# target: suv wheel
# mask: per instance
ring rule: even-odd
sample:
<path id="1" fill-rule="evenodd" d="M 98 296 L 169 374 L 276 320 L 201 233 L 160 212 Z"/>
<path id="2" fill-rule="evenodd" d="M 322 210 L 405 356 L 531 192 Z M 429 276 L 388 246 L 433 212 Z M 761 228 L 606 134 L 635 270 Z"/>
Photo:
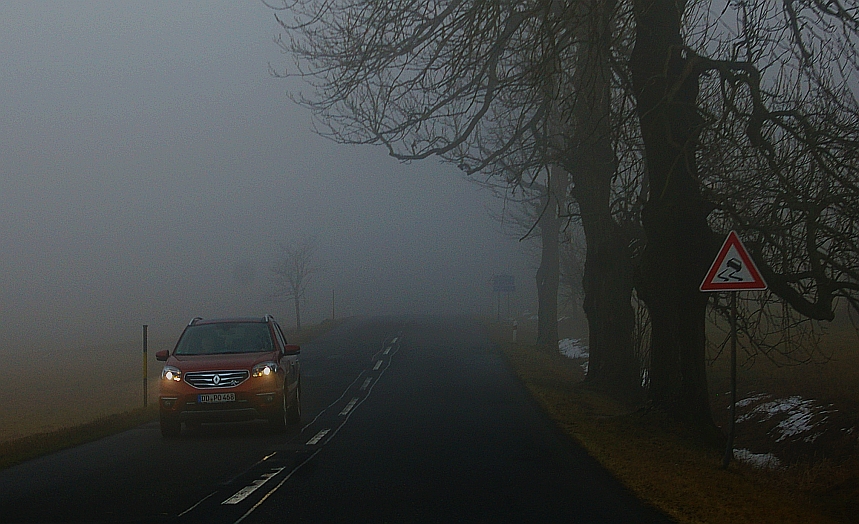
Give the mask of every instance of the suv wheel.
<path id="1" fill-rule="evenodd" d="M 162 436 L 168 438 L 174 438 L 179 436 L 181 432 L 181 423 L 176 417 L 168 415 L 162 414 L 160 416 L 160 428 Z"/>
<path id="2" fill-rule="evenodd" d="M 279 406 L 269 420 L 269 425 L 272 430 L 276 432 L 284 431 L 286 425 L 287 409 L 287 389 L 284 387 L 284 393 L 282 396 L 282 400 Z"/>
<path id="3" fill-rule="evenodd" d="M 286 422 L 289 424 L 296 424 L 300 422 L 301 416 L 301 384 L 300 379 L 295 390 L 295 397 L 292 404 L 287 408 L 286 417 Z"/>

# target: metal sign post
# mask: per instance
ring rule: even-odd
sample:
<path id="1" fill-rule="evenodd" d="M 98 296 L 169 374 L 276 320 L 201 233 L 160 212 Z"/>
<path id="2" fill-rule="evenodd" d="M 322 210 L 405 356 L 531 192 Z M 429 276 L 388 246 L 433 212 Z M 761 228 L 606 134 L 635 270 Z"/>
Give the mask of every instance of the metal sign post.
<path id="1" fill-rule="evenodd" d="M 501 293 L 507 293 L 507 300 L 508 316 L 510 316 L 510 296 L 515 290 L 515 280 L 513 275 L 503 274 L 492 276 L 493 291 L 496 295 L 497 300 L 496 317 L 496 321 L 500 322 L 501 316 Z"/>
<path id="2" fill-rule="evenodd" d="M 728 439 L 722 462 L 722 468 L 726 470 L 733 457 L 733 446 L 735 435 L 736 407 L 737 397 L 737 326 L 737 292 L 730 293 L 731 311 L 730 315 L 731 333 L 731 399 L 729 429 Z"/>
<path id="3" fill-rule="evenodd" d="M 722 467 L 726 469 L 733 457 L 733 446 L 735 434 L 737 391 L 737 292 L 744 290 L 765 290 L 767 286 L 764 280 L 744 246 L 735 232 L 731 230 L 699 288 L 703 292 L 714 292 L 723 291 L 730 292 L 731 380 L 731 398 L 729 432 L 725 452 L 723 456 Z"/>
<path id="4" fill-rule="evenodd" d="M 147 362 L 148 340 L 148 325 L 143 325 L 143 406 L 147 408 L 148 400 L 148 369 Z"/>

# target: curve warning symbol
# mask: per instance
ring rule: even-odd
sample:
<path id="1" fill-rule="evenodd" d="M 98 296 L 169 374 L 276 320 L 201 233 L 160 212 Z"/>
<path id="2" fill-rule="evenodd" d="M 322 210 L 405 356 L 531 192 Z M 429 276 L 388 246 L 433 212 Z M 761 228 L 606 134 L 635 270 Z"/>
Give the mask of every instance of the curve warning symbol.
<path id="1" fill-rule="evenodd" d="M 754 290 L 766 290 L 767 285 L 736 233 L 731 230 L 699 288 L 703 292 Z"/>

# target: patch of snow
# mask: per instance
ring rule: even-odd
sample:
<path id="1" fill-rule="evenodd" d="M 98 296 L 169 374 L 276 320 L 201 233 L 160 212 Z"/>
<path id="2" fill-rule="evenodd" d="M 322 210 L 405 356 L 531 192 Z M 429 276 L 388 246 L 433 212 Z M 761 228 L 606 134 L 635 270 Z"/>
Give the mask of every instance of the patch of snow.
<path id="1" fill-rule="evenodd" d="M 559 341 L 559 349 L 560 353 L 569 358 L 585 358 L 589 357 L 588 346 L 582 344 L 580 340 L 567 338 Z"/>
<path id="2" fill-rule="evenodd" d="M 744 407 L 751 404 L 768 397 L 770 395 L 762 393 L 745 398 L 737 401 L 736 404 L 737 407 Z M 729 396 L 731 392 L 727 392 L 726 395 Z"/>
<path id="3" fill-rule="evenodd" d="M 767 421 L 775 415 L 781 413 L 786 413 L 790 414 L 798 411 L 803 412 L 808 410 L 804 407 L 812 402 L 803 399 L 797 395 L 792 397 L 784 398 L 762 403 L 756 406 L 747 413 L 737 418 L 737 422 L 741 422 L 752 418 L 756 416 L 760 417 L 760 421 Z"/>
<path id="4" fill-rule="evenodd" d="M 812 430 L 814 426 L 811 422 L 814 413 L 808 404 L 803 403 L 803 405 L 797 407 L 796 411 L 793 412 L 776 426 L 775 430 L 782 432 L 775 442 L 780 442 L 789 437 L 793 437 L 799 434 Z"/>
<path id="5" fill-rule="evenodd" d="M 761 454 L 752 453 L 746 449 L 734 449 L 733 452 L 735 458 L 740 461 L 751 465 L 758 468 L 777 469 L 781 467 L 781 463 L 779 459 L 771 453 Z"/>
<path id="6" fill-rule="evenodd" d="M 831 407 L 815 404 L 815 400 L 808 400 L 798 396 L 785 398 L 761 402 L 746 413 L 737 417 L 736 422 L 742 422 L 755 419 L 761 422 L 767 421 L 779 414 L 784 417 L 771 431 L 777 435 L 776 442 L 780 442 L 804 433 L 809 433 L 803 440 L 812 444 L 823 432 L 817 432 L 811 433 L 814 428 L 828 419 L 827 414 L 832 412 L 825 407 Z M 769 397 L 765 394 L 757 394 L 737 402 L 738 407 L 748 406 Z"/>
<path id="7" fill-rule="evenodd" d="M 581 366 L 585 374 L 589 373 L 588 372 L 589 367 L 588 366 L 588 361 L 585 361 L 585 362 L 581 364 Z"/>
<path id="8" fill-rule="evenodd" d="M 826 415 L 832 412 L 823 409 L 819 405 L 815 408 L 812 404 L 811 400 L 808 405 L 804 405 L 801 412 L 791 414 L 788 418 L 780 422 L 775 429 L 781 430 L 782 434 L 776 441 L 777 442 L 804 432 L 810 431 L 817 426 L 826 422 L 830 418 Z M 805 442 L 813 443 L 818 437 L 822 435 L 822 432 L 817 432 L 804 438 Z M 811 420 L 816 416 L 823 416 L 814 422 Z"/>

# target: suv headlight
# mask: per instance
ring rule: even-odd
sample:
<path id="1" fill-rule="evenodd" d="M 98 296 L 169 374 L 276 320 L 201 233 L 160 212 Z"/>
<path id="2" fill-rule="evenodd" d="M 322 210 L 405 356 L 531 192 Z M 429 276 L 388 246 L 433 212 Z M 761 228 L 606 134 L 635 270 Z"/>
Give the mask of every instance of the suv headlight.
<path id="1" fill-rule="evenodd" d="M 277 362 L 263 362 L 254 366 L 252 370 L 252 377 L 264 377 L 276 374 L 279 368 Z"/>
<path id="2" fill-rule="evenodd" d="M 182 371 L 174 366 L 165 366 L 162 371 L 161 375 L 162 379 L 176 381 L 181 381 Z"/>

